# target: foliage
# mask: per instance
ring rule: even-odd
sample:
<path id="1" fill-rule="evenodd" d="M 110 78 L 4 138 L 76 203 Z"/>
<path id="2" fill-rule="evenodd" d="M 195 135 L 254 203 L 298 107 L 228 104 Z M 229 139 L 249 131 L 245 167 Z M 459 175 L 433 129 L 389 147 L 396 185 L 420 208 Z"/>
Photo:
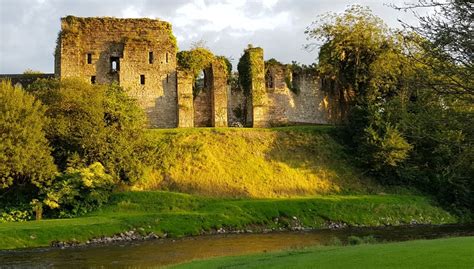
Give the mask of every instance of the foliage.
<path id="1" fill-rule="evenodd" d="M 263 49 L 259 48 L 254 48 L 249 46 L 241 57 L 238 64 L 239 82 L 243 90 L 244 95 L 248 96 L 252 96 L 253 106 L 258 106 L 263 105 L 264 100 L 265 88 L 264 75 L 265 77 L 265 68 L 263 60 Z"/>
<path id="2" fill-rule="evenodd" d="M 194 48 L 188 51 L 182 51 L 178 52 L 177 57 L 178 65 L 180 69 L 188 72 L 193 75 L 193 94 L 195 98 L 198 95 L 202 87 L 197 86 L 197 80 L 201 72 L 203 71 L 205 72 L 211 68 L 212 64 L 217 62 L 223 66 L 225 74 L 223 74 L 227 77 L 227 81 L 229 84 L 232 71 L 232 65 L 226 57 L 222 56 L 214 56 L 202 43 L 197 43 Z"/>
<path id="3" fill-rule="evenodd" d="M 212 62 L 216 57 L 208 50 L 202 47 L 198 47 L 189 51 L 181 51 L 177 53 L 178 66 L 184 70 L 188 71 L 193 74 L 195 78 L 198 76 L 201 71 L 210 67 Z"/>
<path id="4" fill-rule="evenodd" d="M 50 184 L 56 172 L 56 168 L 50 155 L 50 148 L 43 129 L 50 124 L 45 116 L 45 107 L 31 95 L 25 92 L 20 88 L 11 86 L 10 81 L 0 81 L 0 88 L 0 198 L 9 193 L 16 192 L 12 188 L 18 190 L 35 193 L 38 189 Z"/>
<path id="5" fill-rule="evenodd" d="M 0 223 L 13 222 L 23 222 L 32 219 L 32 215 L 30 210 L 26 210 L 11 208 L 4 208 L 4 209 L 0 211 Z"/>
<path id="6" fill-rule="evenodd" d="M 181 193 L 140 191 L 113 193 L 107 205 L 80 218 L 42 221 L 31 223 L 3 223 L 0 232 L 0 249 L 13 248 L 47 246 L 54 240 L 67 241 L 75 240 L 81 242 L 94 238 L 114 235 L 134 228 L 145 233 L 153 232 L 159 235 L 166 233 L 172 238 L 187 235 L 196 235 L 223 227 L 227 230 L 234 229 L 245 229 L 250 226 L 253 231 L 258 227 L 273 229 L 284 228 L 287 222 L 275 223 L 275 219 L 291 219 L 294 215 L 303 226 L 317 228 L 327 227 L 327 222 L 341 222 L 356 226 L 400 225 L 412 222 L 438 224 L 455 222 L 456 218 L 440 208 L 432 205 L 430 201 L 424 197 L 408 195 L 336 195 L 279 199 L 239 199 L 200 197 Z M 33 232 L 37 239 L 30 239 Z"/>
<path id="7" fill-rule="evenodd" d="M 40 71 L 30 69 L 26 69 L 23 73 L 25 75 L 35 75 L 44 74 Z"/>
<path id="8" fill-rule="evenodd" d="M 371 65 L 377 58 L 382 51 L 387 50 L 390 45 L 388 35 L 387 37 L 388 30 L 381 19 L 372 14 L 370 9 L 355 5 L 350 7 L 341 15 L 330 13 L 320 16 L 320 20 L 313 23 L 312 27 L 308 27 L 305 33 L 308 35 L 309 39 L 316 39 L 324 41 L 319 53 L 319 59 L 318 70 L 324 79 L 333 80 L 335 87 L 329 91 L 341 91 L 340 96 L 349 96 L 348 100 L 340 100 L 345 102 L 349 105 L 353 105 L 357 98 L 365 99 L 368 94 L 369 75 Z"/>
<path id="9" fill-rule="evenodd" d="M 415 186 L 428 193 L 437 197 L 440 202 L 468 218 L 474 207 L 474 198 L 472 139 L 474 135 L 472 119 L 472 105 L 461 88 L 471 83 L 469 76 L 463 78 L 467 84 L 454 86 L 451 85 L 460 74 L 458 68 L 465 70 L 470 66 L 464 66 L 458 61 L 456 69 L 452 66 L 454 62 L 440 54 L 454 55 L 452 50 L 433 52 L 433 46 L 440 48 L 434 39 L 420 37 L 419 33 L 394 33 L 387 30 L 381 21 L 364 8 L 352 7 L 340 16 L 331 15 L 318 27 L 307 31 L 310 37 L 318 38 L 324 40 L 319 57 L 319 70 L 326 79 L 333 80 L 334 89 L 345 91 L 339 96 L 350 96 L 350 91 L 354 93 L 349 103 L 347 121 L 345 125 L 346 141 L 354 150 L 367 170 L 385 183 Z M 439 64 L 448 69 L 432 69 Z M 449 69 L 453 77 L 449 78 L 445 72 Z M 439 37 L 444 33 L 438 31 Z M 451 95 L 446 92 L 458 93 Z"/>
<path id="10" fill-rule="evenodd" d="M 47 138 L 53 146 L 53 154 L 56 164 L 63 170 L 69 166 L 80 167 L 98 162 L 102 163 L 106 169 L 115 179 L 119 179 L 125 182 L 132 182 L 141 177 L 143 163 L 142 135 L 145 124 L 145 118 L 142 111 L 137 105 L 134 100 L 127 96 L 123 90 L 116 85 L 106 86 L 94 85 L 75 79 L 64 79 L 60 81 L 54 80 L 40 80 L 30 86 L 29 90 L 48 106 L 46 113 L 52 123 L 46 127 Z"/>
<path id="11" fill-rule="evenodd" d="M 433 73 L 438 75 L 434 77 L 421 77 L 420 83 L 428 86 L 442 96 L 451 95 L 455 95 L 459 98 L 464 99 L 472 103 L 474 100 L 474 67 L 473 62 L 474 56 L 474 46 L 472 42 L 473 31 L 472 26 L 472 19 L 474 15 L 474 9 L 472 1 L 460 0 L 450 0 L 446 1 L 432 0 L 419 0 L 418 2 L 395 8 L 403 11 L 411 10 L 418 19 L 419 25 L 415 26 L 404 23 L 404 28 L 408 31 L 413 32 L 423 38 L 414 40 L 420 46 L 424 53 L 424 55 L 411 54 L 413 60 L 424 65 Z M 423 16 L 419 10 L 428 8 L 432 11 Z M 413 35 L 407 37 L 412 39 Z"/>
<path id="12" fill-rule="evenodd" d="M 100 163 L 96 162 L 87 167 L 78 169 L 74 168 L 69 168 L 60 176 L 55 180 L 53 185 L 44 190 L 45 194 L 44 204 L 51 208 L 59 211 L 59 217 L 70 217 L 84 214 L 98 207 L 107 202 L 114 184 L 112 177 L 105 173 L 105 169 Z"/>

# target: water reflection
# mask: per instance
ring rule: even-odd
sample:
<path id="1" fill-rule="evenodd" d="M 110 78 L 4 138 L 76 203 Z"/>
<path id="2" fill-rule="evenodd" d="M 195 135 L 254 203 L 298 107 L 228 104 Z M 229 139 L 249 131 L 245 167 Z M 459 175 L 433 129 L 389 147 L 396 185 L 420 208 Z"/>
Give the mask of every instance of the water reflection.
<path id="1" fill-rule="evenodd" d="M 309 232 L 293 232 L 258 234 L 220 235 L 193 237 L 174 240 L 169 239 L 102 246 L 93 246 L 65 249 L 54 249 L 48 248 L 13 251 L 0 251 L 0 268 L 85 268 L 146 268 L 155 267 L 188 261 L 194 259 L 206 258 L 220 256 L 236 255 L 305 247 L 320 244 L 329 244 L 336 238 L 344 242 L 351 235 L 362 237 L 372 235 L 379 241 L 400 241 L 425 238 L 429 239 L 450 236 L 474 236 L 474 225 L 454 225 L 374 228 L 351 228 L 340 230 L 321 230 Z"/>

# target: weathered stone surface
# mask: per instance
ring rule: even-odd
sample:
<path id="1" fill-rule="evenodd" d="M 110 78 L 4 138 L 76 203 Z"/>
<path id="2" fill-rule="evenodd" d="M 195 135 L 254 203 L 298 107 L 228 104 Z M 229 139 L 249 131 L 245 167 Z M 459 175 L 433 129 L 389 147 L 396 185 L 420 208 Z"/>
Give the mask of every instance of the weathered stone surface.
<path id="1" fill-rule="evenodd" d="M 66 17 L 61 19 L 61 32 L 56 57 L 56 74 L 62 78 L 69 77 L 80 77 L 87 81 L 105 84 L 116 82 L 125 88 L 130 96 L 136 98 L 140 106 L 145 110 L 151 127 L 177 127 L 177 122 L 176 45 L 172 37 L 170 24 L 159 20 L 145 19 L 89 18 Z"/>
<path id="2" fill-rule="evenodd" d="M 247 59 L 245 71 L 250 74 L 247 88 L 229 88 L 225 63 L 216 59 L 209 67 L 205 67 L 204 86 L 197 95 L 193 97 L 194 75 L 183 70 L 177 70 L 176 47 L 170 24 L 164 21 L 149 19 L 83 18 L 69 16 L 61 19 L 61 29 L 55 54 L 55 75 L 61 78 L 72 77 L 79 77 L 91 83 L 107 84 L 116 82 L 123 86 L 129 95 L 134 97 L 147 114 L 150 127 L 170 128 L 175 127 L 214 127 L 234 126 L 265 127 L 292 124 L 323 124 L 340 122 L 347 112 L 351 93 L 343 91 L 323 91 L 322 82 L 314 70 L 308 69 L 293 74 L 285 64 L 274 64 L 265 66 L 263 49 L 250 47 L 243 52 Z M 338 85 L 332 85 L 331 89 L 337 89 Z"/>
<path id="3" fill-rule="evenodd" d="M 212 75 L 211 79 L 212 87 L 211 85 L 212 92 L 211 96 L 212 112 L 212 126 L 217 127 L 224 127 L 228 126 L 227 113 L 227 95 L 228 87 L 227 83 L 226 66 L 223 65 L 222 61 L 214 61 L 211 65 L 211 69 Z"/>
<path id="4" fill-rule="evenodd" d="M 194 127 L 194 115 L 193 92 L 193 75 L 183 71 L 177 70 L 177 82 L 178 104 L 178 127 Z"/>

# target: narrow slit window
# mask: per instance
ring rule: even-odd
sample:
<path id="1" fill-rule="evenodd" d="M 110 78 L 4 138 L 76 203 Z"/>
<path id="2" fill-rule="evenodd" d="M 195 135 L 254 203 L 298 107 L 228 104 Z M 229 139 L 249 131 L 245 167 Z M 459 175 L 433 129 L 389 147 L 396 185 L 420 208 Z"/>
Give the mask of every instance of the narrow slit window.
<path id="1" fill-rule="evenodd" d="M 169 83 L 169 74 L 167 74 L 166 77 L 166 83 Z"/>
<path id="2" fill-rule="evenodd" d="M 89 53 L 87 55 L 87 64 L 92 64 L 92 55 L 93 54 Z"/>
<path id="3" fill-rule="evenodd" d="M 116 72 L 120 70 L 120 66 L 119 57 L 111 57 L 110 60 L 110 64 L 111 72 Z"/>
<path id="4" fill-rule="evenodd" d="M 154 56 L 152 51 L 150 51 L 149 54 L 149 64 L 153 64 L 154 60 Z"/>
<path id="5" fill-rule="evenodd" d="M 169 55 L 170 54 L 166 53 L 166 63 L 168 63 L 169 59 Z"/>
<path id="6" fill-rule="evenodd" d="M 91 76 L 91 84 L 96 84 L 96 76 Z"/>
<path id="7" fill-rule="evenodd" d="M 140 75 L 140 83 L 141 85 L 145 85 L 145 75 Z"/>

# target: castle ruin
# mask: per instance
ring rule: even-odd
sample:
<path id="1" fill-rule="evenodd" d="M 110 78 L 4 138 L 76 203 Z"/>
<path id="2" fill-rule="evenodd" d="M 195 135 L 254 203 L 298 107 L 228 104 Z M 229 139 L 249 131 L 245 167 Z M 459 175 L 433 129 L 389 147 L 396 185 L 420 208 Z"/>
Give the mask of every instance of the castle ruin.
<path id="1" fill-rule="evenodd" d="M 55 76 L 59 78 L 76 77 L 93 84 L 106 84 L 117 83 L 124 88 L 128 95 L 134 98 L 146 113 L 151 128 L 198 127 L 223 127 L 237 124 L 252 127 L 264 127 L 294 124 L 324 124 L 338 122 L 338 98 L 321 89 L 321 80 L 315 70 L 310 68 L 297 68 L 279 63 L 275 60 L 264 61 L 263 49 L 250 47 L 245 50 L 239 62 L 238 84 L 232 83 L 224 62 L 216 59 L 208 63 L 203 69 L 198 92 L 195 91 L 197 81 L 194 73 L 179 65 L 177 58 L 177 45 L 170 23 L 159 20 L 151 19 L 88 18 L 69 16 L 61 19 L 61 31 L 58 37 L 55 55 Z"/>

